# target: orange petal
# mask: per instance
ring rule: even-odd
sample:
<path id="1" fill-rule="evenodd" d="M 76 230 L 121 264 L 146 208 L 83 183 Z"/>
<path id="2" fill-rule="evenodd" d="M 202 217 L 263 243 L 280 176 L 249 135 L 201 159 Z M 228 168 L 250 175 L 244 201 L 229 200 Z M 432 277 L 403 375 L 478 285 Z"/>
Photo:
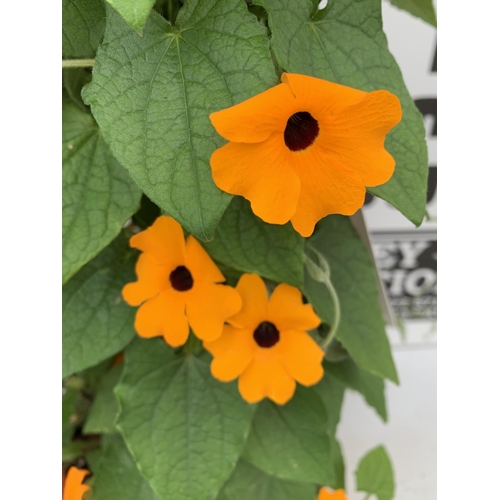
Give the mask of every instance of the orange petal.
<path id="1" fill-rule="evenodd" d="M 185 243 L 182 228 L 172 217 L 160 216 L 156 220 L 152 226 L 145 230 L 133 236 L 130 241 L 130 246 L 138 249 L 148 254 L 152 260 L 156 261 L 158 264 L 167 266 L 172 270 L 179 266 L 184 264 Z"/>
<path id="2" fill-rule="evenodd" d="M 326 215 L 333 214 L 351 215 L 361 208 L 364 202 L 366 190 L 360 176 L 356 173 L 345 168 L 333 154 L 328 152 L 323 148 L 313 146 L 293 156 L 296 170 L 301 182 L 301 191 L 297 209 L 291 220 L 293 226 L 302 236 L 307 237 L 311 235 L 317 222 Z"/>
<path id="3" fill-rule="evenodd" d="M 253 330 L 246 328 L 240 328 L 229 325 L 224 325 L 223 332 L 221 336 L 215 340 L 210 342 L 204 341 L 203 345 L 215 358 L 223 356 L 235 350 L 245 350 L 253 354 L 257 349 L 257 346 L 253 339 Z"/>
<path id="4" fill-rule="evenodd" d="M 69 470 L 66 478 L 63 493 L 63 500 L 81 500 L 83 495 L 86 491 L 90 490 L 90 486 L 82 484 L 85 476 L 89 474 L 89 471 L 84 469 L 79 469 L 72 466 Z"/>
<path id="5" fill-rule="evenodd" d="M 229 141 L 244 143 L 255 143 L 262 142 L 276 132 L 284 132 L 288 118 L 294 113 L 294 97 L 288 85 L 280 84 L 241 103 L 226 109 L 211 114 L 210 119 L 217 132 Z"/>
<path id="6" fill-rule="evenodd" d="M 187 298 L 186 313 L 190 324 L 196 336 L 202 340 L 212 341 L 221 336 L 223 330 L 223 326 L 226 320 L 241 310 L 242 304 L 242 300 L 240 294 L 232 287 L 219 284 L 202 284 L 197 286 Z"/>
<path id="7" fill-rule="evenodd" d="M 240 312 L 231 317 L 227 321 L 232 325 L 238 327 L 246 327 L 254 331 L 261 322 L 266 320 L 268 315 L 268 296 L 266 287 L 262 278 L 255 274 L 243 274 L 239 280 L 236 288 L 242 299 L 242 307 Z"/>
<path id="8" fill-rule="evenodd" d="M 345 167 L 358 173 L 365 186 L 377 186 L 388 181 L 394 172 L 395 162 L 393 158 L 384 148 L 385 137 L 392 128 L 399 123 L 402 117 L 402 112 L 399 100 L 396 96 L 386 91 L 382 90 L 369 93 L 360 103 L 344 109 L 338 114 L 332 117 L 325 130 L 332 137 L 325 146 L 332 152 Z"/>
<path id="9" fill-rule="evenodd" d="M 135 321 L 135 328 L 139 336 L 146 338 L 158 336 L 163 336 L 168 344 L 173 347 L 177 347 L 183 345 L 187 340 L 189 333 L 189 327 L 187 318 L 185 312 L 185 299 L 180 293 L 172 292 L 163 292 L 157 296 L 147 301 L 137 310 Z"/>
<path id="10" fill-rule="evenodd" d="M 280 331 L 280 342 L 276 345 L 276 349 L 280 356 L 281 361 L 291 376 L 300 383 L 305 386 L 310 386 L 316 384 L 323 377 L 324 371 L 321 363 L 325 353 L 308 334 L 302 331 L 286 330 L 288 331 Z"/>
<path id="11" fill-rule="evenodd" d="M 289 73 L 282 73 L 281 81 L 290 86 L 292 92 L 296 98 L 296 111 L 307 111 L 321 123 L 322 119 L 337 113 L 346 107 L 357 103 L 364 99 L 367 93 L 363 91 L 321 79 L 305 75 Z"/>
<path id="12" fill-rule="evenodd" d="M 237 333 L 244 330 L 225 324 L 223 328 L 223 332 L 221 336 L 215 340 L 210 342 L 206 341 L 203 342 L 203 347 L 214 357 L 222 356 L 228 351 L 237 347 L 239 343 L 237 339 Z"/>
<path id="13" fill-rule="evenodd" d="M 292 329 L 297 330 L 308 330 L 318 327 L 321 322 L 320 318 L 316 314 L 310 304 L 303 304 L 301 292 L 296 288 L 286 284 L 280 284 L 274 290 L 269 301 L 269 320 L 274 323 L 279 331 Z"/>
<path id="14" fill-rule="evenodd" d="M 284 142 L 283 131 L 272 135 L 263 142 L 255 144 L 229 143 L 214 152 L 210 161 L 214 182 L 222 190 L 235 195 L 241 195 L 250 201 L 253 212 L 266 222 L 276 224 L 283 224 L 290 220 L 296 209 L 301 187 L 299 178 L 290 165 L 288 158 L 290 152 Z"/>
<path id="15" fill-rule="evenodd" d="M 277 359 L 270 353 L 260 357 L 256 357 L 239 378 L 238 386 L 240 393 L 245 400 L 250 403 L 255 403 L 267 397 L 276 403 L 282 405 L 289 401 L 292 397 L 295 391 L 296 383 Z"/>
<path id="16" fill-rule="evenodd" d="M 321 489 L 317 500 L 348 500 L 344 490 L 343 489 L 331 490 L 333 489 L 326 487 L 321 488 Z"/>
<path id="17" fill-rule="evenodd" d="M 226 382 L 233 380 L 243 372 L 251 361 L 256 348 L 256 344 L 253 340 L 253 333 L 247 329 L 241 329 L 225 325 L 221 336 L 216 340 L 212 342 L 204 342 L 203 345 L 214 357 L 211 364 L 211 370 L 213 377 L 221 381 Z"/>
<path id="18" fill-rule="evenodd" d="M 158 265 L 155 261 L 150 258 L 149 254 L 143 253 L 138 258 L 135 268 L 138 281 L 126 284 L 122 291 L 122 295 L 124 299 L 129 305 L 136 306 L 149 299 L 156 296 L 163 290 L 170 286 L 169 279 L 169 275 L 172 269 L 165 266 Z"/>
<path id="19" fill-rule="evenodd" d="M 186 266 L 191 273 L 194 283 L 204 282 L 205 283 L 221 283 L 225 281 L 225 277 L 202 246 L 193 236 L 189 236 L 186 242 Z"/>

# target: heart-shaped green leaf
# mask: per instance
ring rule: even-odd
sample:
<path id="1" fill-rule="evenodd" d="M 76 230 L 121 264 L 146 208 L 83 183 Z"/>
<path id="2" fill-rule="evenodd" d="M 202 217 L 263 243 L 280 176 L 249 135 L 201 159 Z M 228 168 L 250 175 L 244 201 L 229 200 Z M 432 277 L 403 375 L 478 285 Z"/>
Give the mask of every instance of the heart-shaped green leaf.
<path id="1" fill-rule="evenodd" d="M 62 54 L 64 58 L 74 59 L 77 58 L 93 58 L 103 35 L 105 23 L 105 7 L 102 0 L 62 0 Z"/>
<path id="2" fill-rule="evenodd" d="M 125 237 L 121 234 L 117 239 L 95 258 L 86 265 L 67 283 L 63 286 L 62 317 L 63 336 L 62 341 L 63 362 L 62 371 L 64 377 L 97 364 L 122 350 L 133 337 L 135 333 L 133 324 L 135 311 L 122 300 L 121 293 L 124 284 L 135 280 L 134 268 L 136 252 L 131 250 Z"/>
<path id="3" fill-rule="evenodd" d="M 136 0 L 132 1 L 128 0 L 106 0 L 110 5 L 116 9 L 128 24 L 137 31 L 141 32 L 144 25 L 155 2 L 155 0 Z"/>
<path id="4" fill-rule="evenodd" d="M 294 481 L 282 480 L 270 475 L 250 464 L 244 460 L 240 460 L 233 474 L 216 500 L 313 500 L 317 489 L 313 484 Z"/>
<path id="5" fill-rule="evenodd" d="M 209 122 L 209 114 L 245 100 L 277 83 L 273 64 L 270 55 L 266 30 L 246 8 L 245 2 L 238 0 L 188 0 L 180 11 L 175 28 L 153 10 L 140 37 L 113 9 L 108 9 L 107 22 L 104 41 L 98 52 L 93 72 L 93 80 L 83 91 L 84 100 L 89 104 L 113 153 L 148 197 L 198 238 L 205 241 L 212 239 L 217 225 L 231 198 L 216 187 L 213 181 L 209 162 L 212 152 L 224 142 Z"/>
<path id="6" fill-rule="evenodd" d="M 244 459 L 268 473 L 282 479 L 301 481 L 320 484 L 332 484 L 335 480 L 335 476 L 328 435 L 328 418 L 321 400 L 314 390 L 298 386 L 293 399 L 284 406 L 280 406 L 266 400 L 260 404 L 253 421 L 252 428 L 243 455 Z"/>
<path id="7" fill-rule="evenodd" d="M 209 360 L 192 356 L 182 357 L 166 345 L 163 339 L 145 340 L 136 339 L 125 352 L 125 371 L 121 381 L 115 390 L 122 409 L 117 424 L 142 472 L 161 499 L 213 500 L 231 474 L 242 451 L 256 406 L 247 404 L 238 393 L 235 383 L 225 384 L 214 379 L 210 373 Z"/>
<path id="8" fill-rule="evenodd" d="M 392 466 L 384 447 L 380 446 L 372 450 L 365 455 L 360 462 L 356 471 L 357 490 L 366 492 L 377 496 L 378 500 L 393 500 L 395 492 L 395 486 Z"/>
<path id="9" fill-rule="evenodd" d="M 85 264 L 94 257 L 118 235 L 124 224 L 139 207 L 141 193 L 123 168 L 112 155 L 104 141 L 97 125 L 90 114 L 83 111 L 66 98 L 63 102 L 63 171 L 62 175 L 63 191 L 63 231 L 62 235 L 63 243 L 62 253 L 63 257 L 63 284 Z"/>
<path id="10" fill-rule="evenodd" d="M 92 500 L 159 500 L 146 479 L 140 472 L 133 458 L 127 448 L 122 437 L 117 434 L 112 436 L 107 437 L 104 450 L 101 457 L 95 463 L 96 467 L 93 469 Z"/>

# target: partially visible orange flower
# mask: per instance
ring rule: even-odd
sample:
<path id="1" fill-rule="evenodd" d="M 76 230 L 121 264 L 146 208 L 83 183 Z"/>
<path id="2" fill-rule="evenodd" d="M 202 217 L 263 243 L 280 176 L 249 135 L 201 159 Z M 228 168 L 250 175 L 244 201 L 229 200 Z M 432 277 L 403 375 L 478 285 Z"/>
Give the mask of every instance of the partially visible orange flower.
<path id="1" fill-rule="evenodd" d="M 335 490 L 335 491 L 328 487 L 323 487 L 320 491 L 317 500 L 348 500 L 344 490 L 343 489 L 339 489 Z"/>
<path id="2" fill-rule="evenodd" d="M 283 73 L 280 84 L 235 106 L 211 114 L 210 118 L 217 132 L 230 142 L 213 153 L 210 162 L 215 184 L 222 190 L 248 199 L 255 214 L 268 223 L 283 224 L 290 220 L 294 228 L 303 236 L 311 236 L 317 221 L 329 214 L 353 215 L 364 203 L 366 188 L 386 183 L 392 175 L 395 167 L 394 158 L 383 148 L 386 134 L 401 120 L 402 112 L 398 98 L 387 91 L 380 90 L 369 93 L 309 76 Z"/>
<path id="3" fill-rule="evenodd" d="M 122 293 L 124 300 L 129 304 L 135 306 L 140 305 L 135 318 L 135 329 L 141 337 L 149 338 L 162 335 L 166 342 L 173 347 L 183 345 L 188 338 L 190 325 L 197 338 L 210 341 L 217 339 L 222 333 L 223 325 L 227 318 L 241 310 L 241 298 L 234 288 L 220 284 L 226 280 L 221 272 L 197 240 L 190 235 L 185 242 L 182 227 L 172 217 L 160 216 L 149 229 L 133 236 L 130 241 L 131 246 L 144 252 L 139 256 L 136 266 L 137 281 L 126 285 Z"/>
<path id="4" fill-rule="evenodd" d="M 84 493 L 90 489 L 89 485 L 82 484 L 85 476 L 89 474 L 89 471 L 84 469 L 79 469 L 73 466 L 71 466 L 67 474 L 64 484 L 63 493 L 63 500 L 82 500 Z"/>
<path id="5" fill-rule="evenodd" d="M 238 386 L 242 396 L 248 403 L 255 403 L 267 397 L 279 404 L 284 404 L 292 398 L 296 387 L 296 381 L 306 386 L 314 385 L 323 377 L 322 359 L 325 353 L 305 331 L 319 326 L 320 320 L 310 304 L 303 304 L 300 290 L 285 284 L 278 285 L 269 299 L 264 281 L 256 274 L 244 274 L 240 279 L 236 288 L 243 300 L 243 306 L 241 311 L 227 320 L 222 336 L 213 342 L 204 342 L 204 346 L 214 357 L 211 364 L 212 375 L 220 381 L 228 382 L 239 377 Z"/>

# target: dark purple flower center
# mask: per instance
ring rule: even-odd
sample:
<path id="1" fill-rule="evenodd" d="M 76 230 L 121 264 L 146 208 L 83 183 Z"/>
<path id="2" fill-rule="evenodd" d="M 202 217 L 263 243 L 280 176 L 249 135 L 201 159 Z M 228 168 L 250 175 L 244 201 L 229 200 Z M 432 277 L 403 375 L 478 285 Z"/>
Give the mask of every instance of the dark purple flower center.
<path id="1" fill-rule="evenodd" d="M 189 270 L 184 266 L 178 266 L 175 270 L 171 272 L 170 277 L 170 282 L 173 288 L 177 291 L 189 291 L 192 287 L 194 282 L 191 274 Z"/>
<path id="2" fill-rule="evenodd" d="M 288 120 L 284 133 L 284 140 L 287 147 L 292 151 L 301 151 L 311 146 L 317 137 L 319 132 L 319 126 L 317 121 L 309 112 L 301 111 L 292 115 Z"/>
<path id="3" fill-rule="evenodd" d="M 265 348 L 269 348 L 275 345 L 279 341 L 280 337 L 279 332 L 274 324 L 270 322 L 264 321 L 258 326 L 253 335 L 254 339 L 259 346 Z"/>

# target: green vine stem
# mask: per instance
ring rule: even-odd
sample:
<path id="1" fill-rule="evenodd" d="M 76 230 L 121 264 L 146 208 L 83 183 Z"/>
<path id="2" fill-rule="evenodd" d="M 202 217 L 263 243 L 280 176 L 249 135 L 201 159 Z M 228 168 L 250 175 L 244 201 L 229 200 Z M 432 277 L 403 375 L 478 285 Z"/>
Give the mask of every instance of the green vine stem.
<path id="1" fill-rule="evenodd" d="M 74 59 L 70 60 L 62 60 L 62 68 L 72 68 L 89 67 L 93 67 L 95 62 L 95 59 Z"/>
<path id="2" fill-rule="evenodd" d="M 167 3 L 168 9 L 168 18 L 170 22 L 171 25 L 174 26 L 179 8 L 177 0 L 168 0 L 168 5 Z"/>
<path id="3" fill-rule="evenodd" d="M 195 355 L 199 354 L 202 350 L 202 344 L 200 340 L 194 335 L 192 331 L 190 331 L 189 336 L 186 342 L 182 348 L 181 347 L 181 352 L 185 355 Z"/>
<path id="4" fill-rule="evenodd" d="M 315 253 L 319 263 L 317 265 L 305 252 L 304 257 L 305 264 L 310 276 L 316 281 L 323 283 L 326 287 L 332 300 L 334 314 L 334 318 L 330 329 L 326 336 L 321 344 L 322 349 L 326 351 L 328 347 L 334 339 L 340 322 L 341 314 L 340 302 L 336 291 L 330 279 L 330 269 L 328 263 L 323 255 L 309 244 L 309 248 Z"/>

